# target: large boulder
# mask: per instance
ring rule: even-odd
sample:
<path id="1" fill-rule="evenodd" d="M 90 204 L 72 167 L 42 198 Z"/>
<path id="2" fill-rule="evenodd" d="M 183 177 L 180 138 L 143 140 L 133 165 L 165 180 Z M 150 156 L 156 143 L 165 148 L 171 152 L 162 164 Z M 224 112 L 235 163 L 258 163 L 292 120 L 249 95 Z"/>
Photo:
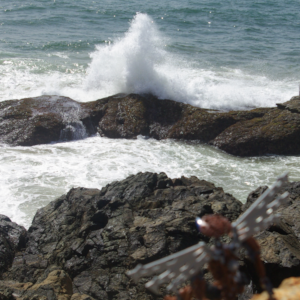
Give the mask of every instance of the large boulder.
<path id="1" fill-rule="evenodd" d="M 267 230 L 260 233 L 255 236 L 261 247 L 261 257 L 264 262 L 267 272 L 274 286 L 278 286 L 284 278 L 292 276 L 300 276 L 300 182 L 285 183 L 284 190 L 289 192 L 289 198 L 286 204 L 279 208 L 278 212 L 281 216 L 279 220 L 275 223 Z M 246 202 L 243 206 L 243 210 L 246 210 L 268 187 L 263 186 L 250 193 Z M 252 266 L 245 261 L 252 275 L 254 282 L 258 285 L 258 279 L 256 276 Z"/>
<path id="2" fill-rule="evenodd" d="M 242 156 L 249 156 L 267 154 L 290 154 L 294 155 L 300 153 L 300 99 L 299 97 L 295 97 L 283 104 L 278 104 L 278 108 L 270 108 L 261 116 L 246 120 L 242 120 L 227 128 L 210 143 L 215 146 L 231 154 Z"/>
<path id="3" fill-rule="evenodd" d="M 90 119 L 89 112 L 82 109 L 80 104 L 70 98 L 59 96 L 42 96 L 33 98 L 27 98 L 19 100 L 12 100 L 0 102 L 0 141 L 12 145 L 17 145 L 28 146 L 49 143 L 53 141 L 78 139 L 83 138 L 95 133 L 96 131 L 93 127 Z"/>
<path id="4" fill-rule="evenodd" d="M 160 100 L 155 97 L 150 95 L 144 96 L 132 94 L 121 98 L 110 98 L 107 104 L 107 108 L 103 117 L 100 121 L 98 127 L 99 133 L 104 136 L 116 138 L 134 138 L 140 134 L 159 139 L 172 138 L 176 139 L 199 140 L 207 142 L 214 138 L 226 128 L 236 122 L 233 116 L 206 109 L 197 108 L 190 105 L 170 100 Z"/>
<path id="5" fill-rule="evenodd" d="M 25 251 L 16 254 L 11 269 L 3 274 L 3 279 L 0 283 L 0 289 L 11 288 L 15 295 L 26 297 L 39 294 L 41 297 L 49 294 L 53 300 L 61 291 L 54 286 L 62 279 L 67 280 L 69 275 L 73 283 L 72 294 L 87 295 L 96 299 L 159 299 L 144 289 L 144 280 L 136 285 L 124 274 L 139 262 L 146 263 L 165 256 L 207 239 L 198 233 L 195 226 L 195 216 L 218 212 L 232 220 L 236 219 L 241 212 L 242 203 L 211 183 L 193 177 L 189 178 L 184 177 L 172 180 L 163 173 L 140 173 L 119 182 L 114 182 L 101 190 L 93 189 L 76 188 L 38 211 L 28 231 L 28 242 Z M 65 297 L 71 296 L 70 289 L 63 288 Z"/>
<path id="6" fill-rule="evenodd" d="M 45 96 L 0 102 L 0 141 L 13 145 L 22 145 L 27 146 L 46 143 L 54 141 L 78 139 L 87 137 L 97 132 L 102 136 L 113 138 L 135 138 L 139 135 L 144 135 L 158 139 L 170 138 L 199 140 L 207 142 L 214 138 L 226 128 L 236 122 L 236 118 L 232 115 L 223 114 L 218 112 L 194 107 L 193 106 L 170 100 L 160 100 L 151 95 L 141 95 L 131 94 L 127 95 L 119 94 L 107 98 L 85 103 L 80 103 L 66 97 L 58 96 Z"/>
<path id="7" fill-rule="evenodd" d="M 119 94 L 92 102 L 80 103 L 66 97 L 58 96 L 45 96 L 0 102 L 0 141 L 12 145 L 22 145 L 27 146 L 52 142 L 85 138 L 98 132 L 102 136 L 113 138 L 136 138 L 139 134 L 159 139 L 169 138 L 187 140 L 197 140 L 208 143 L 234 155 L 246 156 L 269 154 L 300 154 L 300 97 L 295 97 L 286 103 L 278 104 L 278 108 L 258 108 L 247 111 L 237 111 L 223 112 L 194 107 L 190 105 L 170 100 L 161 100 L 151 95 Z"/>
<path id="8" fill-rule="evenodd" d="M 25 299 L 105 299 L 109 300 L 120 299 L 162 299 L 162 296 L 155 296 L 145 289 L 144 284 L 147 279 L 142 279 L 136 285 L 126 276 L 126 272 L 140 263 L 147 263 L 176 252 L 202 241 L 210 244 L 211 240 L 197 232 L 194 222 L 196 216 L 218 213 L 233 221 L 259 197 L 266 187 L 259 188 L 250 194 L 245 205 L 213 184 L 195 177 L 171 179 L 163 173 L 158 174 L 146 172 L 130 176 L 124 180 L 111 183 L 101 190 L 95 189 L 75 188 L 43 208 L 38 210 L 26 235 L 11 229 L 6 232 L 12 232 L 6 235 L 7 240 L 14 245 L 11 252 L 5 252 L 11 263 L 0 267 L 2 278 L 0 282 L 0 299 L 14 299 L 14 297 Z M 280 208 L 281 219 L 267 230 L 258 234 L 256 238 L 261 246 L 261 254 L 268 276 L 275 287 L 286 277 L 300 276 L 300 227 L 299 218 L 300 182 L 286 184 L 284 189 L 290 192 L 289 202 Z M 252 263 L 241 253 L 240 265 L 252 281 L 252 285 L 242 299 L 248 299 L 252 291 L 259 291 L 259 281 Z M 0 225 L 0 231 L 11 222 L 3 216 Z"/>

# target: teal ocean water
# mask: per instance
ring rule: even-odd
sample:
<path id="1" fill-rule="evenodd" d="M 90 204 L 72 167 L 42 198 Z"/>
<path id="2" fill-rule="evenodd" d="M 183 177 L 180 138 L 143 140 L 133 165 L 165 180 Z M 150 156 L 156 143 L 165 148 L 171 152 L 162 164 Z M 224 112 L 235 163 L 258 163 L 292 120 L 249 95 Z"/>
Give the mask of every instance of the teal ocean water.
<path id="1" fill-rule="evenodd" d="M 120 92 L 151 92 L 162 98 L 169 98 L 205 107 L 232 108 L 250 106 L 270 106 L 288 99 L 298 92 L 300 65 L 300 29 L 299 2 L 278 0 L 272 1 L 142 1 L 98 1 L 46 0 L 36 1 L 0 1 L 0 100 L 45 94 L 59 94 L 69 96 L 81 101 L 92 100 Z"/>
<path id="2" fill-rule="evenodd" d="M 163 99 L 167 98 L 205 108 L 236 109 L 263 106 L 273 106 L 277 103 L 286 101 L 299 92 L 300 56 L 300 18 L 299 1 L 286 0 L 260 1 L 177 1 L 120 1 L 28 0 L 1 0 L 0 5 L 0 101 L 47 94 L 64 95 L 82 102 L 90 101 L 121 92 L 152 93 Z M 299 180 L 300 158 L 296 157 L 269 156 L 260 158 L 236 158 L 201 144 L 188 144 L 171 141 L 158 142 L 141 138 L 135 141 L 108 140 L 96 136 L 86 140 L 32 147 L 11 147 L 0 144 L 0 181 L 2 208 L 0 212 L 6 214 L 14 220 L 28 227 L 36 210 L 67 191 L 72 185 L 99 188 L 113 180 L 118 180 L 139 171 L 164 171 L 170 176 L 193 175 L 214 182 L 244 202 L 250 191 L 262 184 L 271 184 L 278 174 L 290 170 L 291 180 Z"/>

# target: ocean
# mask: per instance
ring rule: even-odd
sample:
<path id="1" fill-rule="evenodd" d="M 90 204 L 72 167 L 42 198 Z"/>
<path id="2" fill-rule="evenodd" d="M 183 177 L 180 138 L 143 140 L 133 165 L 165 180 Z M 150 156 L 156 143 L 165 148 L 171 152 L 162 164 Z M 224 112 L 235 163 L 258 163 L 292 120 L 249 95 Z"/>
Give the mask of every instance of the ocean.
<path id="1" fill-rule="evenodd" d="M 26 0 L 11 1 L 1 0 L 0 5 L 0 101 L 45 95 L 64 95 L 81 102 L 91 101 L 118 93 L 151 93 L 162 99 L 171 99 L 200 107 L 226 110 L 273 106 L 299 94 L 300 54 L 300 18 L 299 1 L 252 1 L 126 1 L 106 0 L 101 1 L 49 0 L 30 1 Z M 12 147 L 0 144 L 0 168 L 1 212 L 20 224 L 29 227 L 36 210 L 76 186 L 100 188 L 112 181 L 123 179 L 129 175 L 144 171 L 165 172 L 169 177 L 194 176 L 213 182 L 244 203 L 249 192 L 261 185 L 270 185 L 282 172 L 290 171 L 290 180 L 300 180 L 300 158 L 296 156 L 269 156 L 244 158 L 235 157 L 198 142 L 188 143 L 170 140 L 160 141 L 140 137 L 136 140 L 114 140 L 95 136 L 84 140 L 48 144 L 31 147 Z"/>

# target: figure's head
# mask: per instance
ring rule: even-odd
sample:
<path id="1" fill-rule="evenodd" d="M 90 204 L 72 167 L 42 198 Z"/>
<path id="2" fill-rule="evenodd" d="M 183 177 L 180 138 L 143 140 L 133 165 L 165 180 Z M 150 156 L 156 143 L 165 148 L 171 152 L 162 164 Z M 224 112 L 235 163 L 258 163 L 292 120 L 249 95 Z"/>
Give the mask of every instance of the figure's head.
<path id="1" fill-rule="evenodd" d="M 226 218 L 220 215 L 214 214 L 216 215 L 205 215 L 204 217 L 200 218 L 196 218 L 196 225 L 200 233 L 201 233 L 209 237 L 213 237 L 218 238 L 222 236 L 222 235 L 229 234 L 231 230 L 231 225 L 230 221 Z"/>

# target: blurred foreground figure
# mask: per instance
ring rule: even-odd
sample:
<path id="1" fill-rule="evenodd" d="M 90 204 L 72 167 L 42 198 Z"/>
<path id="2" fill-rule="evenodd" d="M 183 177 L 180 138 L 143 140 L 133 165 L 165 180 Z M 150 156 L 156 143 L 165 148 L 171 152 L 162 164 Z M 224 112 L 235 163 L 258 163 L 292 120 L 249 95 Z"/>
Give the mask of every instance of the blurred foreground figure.
<path id="1" fill-rule="evenodd" d="M 214 238 L 214 244 L 210 249 L 205 243 L 201 242 L 184 250 L 146 265 L 137 265 L 135 269 L 126 272 L 135 282 L 142 277 L 146 277 L 157 274 L 151 281 L 147 282 L 145 286 L 154 293 L 158 293 L 161 285 L 168 282 L 167 290 L 174 292 L 178 296 L 166 296 L 164 300 L 189 300 L 193 298 L 201 300 L 209 299 L 220 300 L 237 300 L 237 295 L 243 292 L 245 284 L 248 284 L 246 277 L 239 269 L 238 256 L 238 252 L 241 248 L 245 249 L 249 257 L 253 262 L 259 277 L 262 288 L 268 292 L 270 299 L 274 299 L 273 294 L 272 287 L 265 273 L 265 269 L 260 257 L 260 248 L 253 235 L 269 227 L 279 216 L 274 213 L 277 208 L 286 201 L 289 194 L 286 192 L 274 199 L 276 195 L 280 190 L 284 182 L 288 181 L 287 173 L 278 178 L 271 188 L 264 192 L 232 225 L 229 220 L 220 215 L 205 215 L 202 219 L 196 218 L 196 225 L 199 231 L 206 236 Z M 209 285 L 204 281 L 201 270 L 206 263 L 215 280 L 213 285 Z M 220 237 L 227 234 L 233 239 L 230 244 L 221 244 Z M 191 285 L 183 288 L 179 289 L 186 280 L 191 280 Z"/>

